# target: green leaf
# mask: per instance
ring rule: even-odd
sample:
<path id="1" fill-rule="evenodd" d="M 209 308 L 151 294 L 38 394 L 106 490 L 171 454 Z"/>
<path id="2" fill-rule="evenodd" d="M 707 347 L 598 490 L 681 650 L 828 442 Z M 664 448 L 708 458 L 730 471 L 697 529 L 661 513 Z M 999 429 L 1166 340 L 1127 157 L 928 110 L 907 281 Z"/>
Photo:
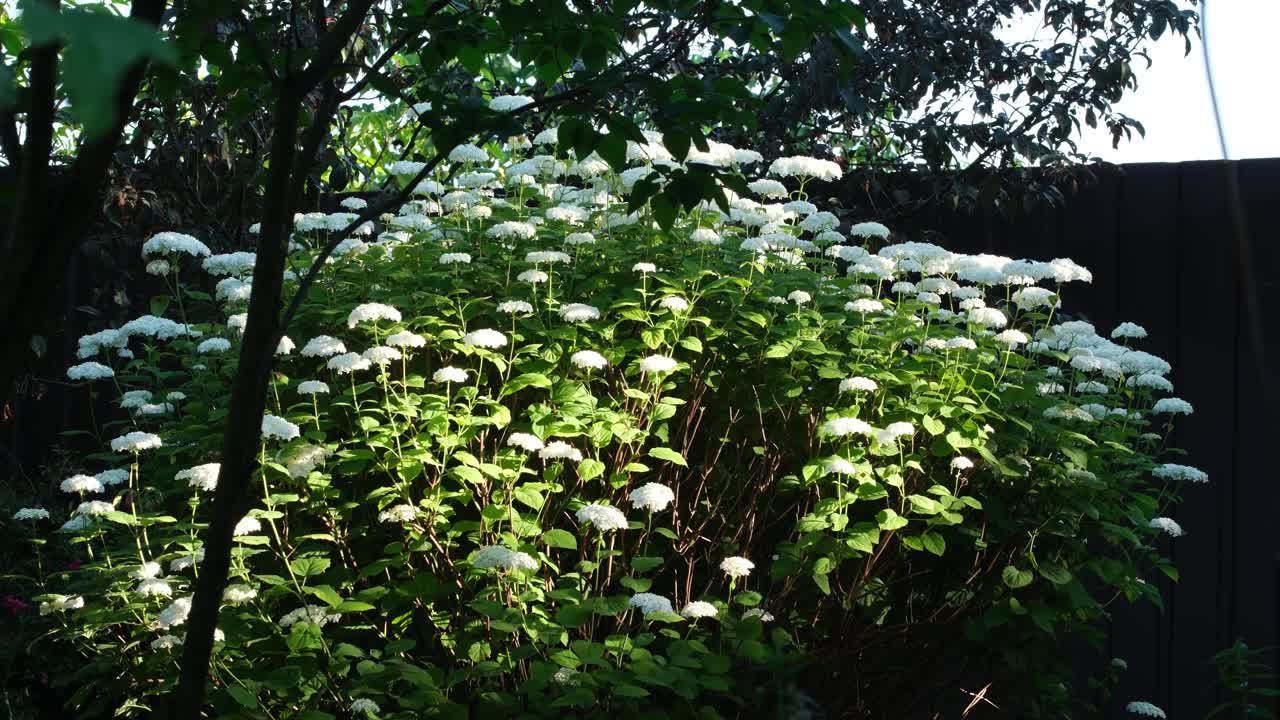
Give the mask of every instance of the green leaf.
<path id="1" fill-rule="evenodd" d="M 27 31 L 34 46 L 61 41 L 67 46 L 62 55 L 62 83 L 71 102 L 71 109 L 84 126 L 86 136 L 93 138 L 105 133 L 118 121 L 116 97 L 126 74 L 137 62 L 150 61 L 171 65 L 178 60 L 175 51 L 153 27 L 132 18 L 74 8 L 57 9 L 49 3 L 28 0 L 20 3 L 22 11 L 20 21 Z"/>
<path id="2" fill-rule="evenodd" d="M 876 518 L 879 527 L 884 530 L 895 530 L 906 526 L 909 522 L 907 519 L 900 516 L 892 509 L 887 508 L 877 513 Z"/>
<path id="3" fill-rule="evenodd" d="M 1052 583 L 1056 585 L 1064 585 L 1070 583 L 1072 579 L 1072 574 L 1064 567 L 1055 563 L 1042 563 L 1037 568 L 1040 574 Z"/>
<path id="4" fill-rule="evenodd" d="M 227 693 L 239 704 L 244 708 L 252 710 L 258 708 L 258 702 L 255 694 L 244 688 L 238 685 L 234 686 L 228 685 L 226 688 Z"/>
<path id="5" fill-rule="evenodd" d="M 932 515 L 941 512 L 943 508 L 938 502 L 925 496 L 917 495 L 907 495 L 907 499 L 911 506 L 913 511 L 923 514 Z"/>
<path id="6" fill-rule="evenodd" d="M 503 388 L 500 394 L 501 398 L 507 396 L 525 388 L 530 387 L 546 388 L 551 387 L 551 380 L 544 375 L 539 373 L 525 373 L 510 380 Z"/>
<path id="7" fill-rule="evenodd" d="M 1002 579 L 1007 586 L 1014 589 L 1022 588 L 1030 584 L 1033 580 L 1033 574 L 1029 571 L 1021 570 L 1011 564 L 1002 571 Z"/>
<path id="8" fill-rule="evenodd" d="M 295 575 L 302 577 L 308 577 L 321 574 L 329 568 L 331 563 L 329 559 L 321 557 L 305 557 L 296 559 L 290 563 L 290 567 Z"/>
<path id="9" fill-rule="evenodd" d="M 569 549 L 577 550 L 577 542 L 575 537 L 567 531 L 560 529 L 553 529 L 544 533 L 541 537 L 543 543 L 550 547 Z"/>
<path id="10" fill-rule="evenodd" d="M 463 466 L 452 467 L 451 472 L 462 480 L 476 484 L 482 484 L 486 482 L 480 471 L 475 468 Z"/>
<path id="11" fill-rule="evenodd" d="M 523 485 L 516 488 L 513 492 L 514 497 L 522 503 L 535 511 L 541 509 L 545 502 L 543 497 L 539 490 L 528 485 Z"/>
<path id="12" fill-rule="evenodd" d="M 678 211 L 677 207 L 666 193 L 662 193 L 654 196 L 650 201 L 650 204 L 660 228 L 664 231 L 669 232 L 674 225 Z"/>
<path id="13" fill-rule="evenodd" d="M 644 573 L 649 571 L 663 564 L 664 560 L 662 557 L 654 557 L 636 556 L 631 559 L 631 565 L 637 572 Z"/>
<path id="14" fill-rule="evenodd" d="M 938 556 L 942 556 L 945 552 L 946 546 L 945 540 L 942 535 L 932 531 L 927 531 L 920 536 L 925 550 Z"/>
<path id="15" fill-rule="evenodd" d="M 604 463 L 598 460 L 591 458 L 586 458 L 577 465 L 576 472 L 579 478 L 584 481 L 588 481 L 602 475 L 606 467 Z"/>
<path id="16" fill-rule="evenodd" d="M 674 450 L 664 447 L 658 447 L 649 449 L 648 455 L 655 458 L 668 461 L 683 467 L 687 467 L 687 462 L 683 456 Z"/>
<path id="17" fill-rule="evenodd" d="M 343 598 L 339 595 L 335 589 L 328 585 L 320 585 L 307 588 L 308 592 L 314 595 L 331 607 L 336 607 L 343 603 Z"/>
<path id="18" fill-rule="evenodd" d="M 922 425 L 926 431 L 935 436 L 942 434 L 946 428 L 943 423 L 930 415 L 925 415 L 922 420 Z"/>
<path id="19" fill-rule="evenodd" d="M 323 644 L 321 628 L 312 622 L 298 622 L 291 626 L 290 633 L 287 643 L 290 650 L 295 653 L 322 648 Z"/>

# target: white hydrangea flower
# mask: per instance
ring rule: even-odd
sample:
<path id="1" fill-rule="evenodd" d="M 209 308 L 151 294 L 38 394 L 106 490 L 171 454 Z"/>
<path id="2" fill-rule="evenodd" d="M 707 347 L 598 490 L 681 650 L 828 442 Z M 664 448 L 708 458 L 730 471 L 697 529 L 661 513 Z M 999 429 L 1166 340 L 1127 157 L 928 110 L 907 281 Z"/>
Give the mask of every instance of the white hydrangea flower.
<path id="1" fill-rule="evenodd" d="M 95 477 L 81 474 L 77 474 L 62 481 L 59 488 L 64 492 L 69 493 L 93 493 L 102 492 L 104 488 L 103 484 Z"/>
<path id="2" fill-rule="evenodd" d="M 834 456 L 825 461 L 824 466 L 825 472 L 829 474 L 852 475 L 856 473 L 856 468 L 850 461 L 842 457 Z"/>
<path id="3" fill-rule="evenodd" d="M 539 457 L 544 460 L 567 459 L 576 462 L 581 462 L 584 457 L 580 450 L 573 447 L 566 442 L 557 440 L 549 443 L 539 450 Z"/>
<path id="4" fill-rule="evenodd" d="M 466 143 L 452 148 L 448 155 L 449 162 L 459 163 L 484 163 L 489 162 L 490 158 L 487 152 L 474 144 Z"/>
<path id="5" fill-rule="evenodd" d="M 587 369 L 601 369 L 607 367 L 608 363 L 607 359 L 599 353 L 593 350 L 581 350 L 572 354 L 570 360 L 575 367 Z"/>
<path id="6" fill-rule="evenodd" d="M 690 308 L 688 301 L 679 296 L 670 295 L 663 298 L 659 303 L 660 307 L 676 313 L 685 312 Z"/>
<path id="7" fill-rule="evenodd" d="M 223 596 L 223 600 L 233 604 L 242 604 L 257 597 L 257 591 L 251 586 L 244 584 L 233 584 L 228 586 L 224 589 Z"/>
<path id="8" fill-rule="evenodd" d="M 299 426 L 283 418 L 269 414 L 265 414 L 261 423 L 261 433 L 263 438 L 268 439 L 276 438 L 285 442 L 299 437 L 301 432 Z"/>
<path id="9" fill-rule="evenodd" d="M 208 463 L 181 470 L 175 474 L 175 481 L 187 481 L 190 487 L 203 491 L 211 492 L 216 489 L 220 468 L 220 463 Z"/>
<path id="10" fill-rule="evenodd" d="M 179 572 L 191 568 L 204 560 L 204 552 L 203 548 L 198 548 L 193 554 L 185 555 L 176 558 L 170 562 L 169 567 L 170 572 Z"/>
<path id="11" fill-rule="evenodd" d="M 795 290 L 787 294 L 786 298 L 789 302 L 798 305 L 803 305 L 812 301 L 812 297 L 810 293 L 802 290 Z"/>
<path id="12" fill-rule="evenodd" d="M 825 421 L 819 428 L 820 434 L 838 437 L 844 437 L 856 434 L 869 435 L 874 434 L 874 429 L 866 422 L 856 418 L 848 417 L 838 417 Z"/>
<path id="13" fill-rule="evenodd" d="M 469 346 L 491 349 L 502 347 L 508 343 L 508 339 L 504 334 L 499 331 L 491 329 L 479 329 L 465 334 L 462 339 L 463 343 Z"/>
<path id="14" fill-rule="evenodd" d="M 1057 294 L 1050 290 L 1038 287 L 1030 286 L 1021 288 L 1013 293 L 1011 297 L 1013 302 L 1022 309 L 1028 310 L 1040 307 L 1055 307 L 1059 304 Z"/>
<path id="15" fill-rule="evenodd" d="M 1114 339 L 1121 339 L 1126 338 L 1139 339 L 1146 338 L 1148 334 L 1145 328 L 1137 324 L 1130 322 L 1122 322 L 1112 331 L 1111 336 Z"/>
<path id="16" fill-rule="evenodd" d="M 642 359 L 639 363 L 639 368 L 642 373 L 648 375 L 664 375 L 672 372 L 677 368 L 678 362 L 674 359 L 667 356 L 657 354 L 653 354 Z"/>
<path id="17" fill-rule="evenodd" d="M 708 228 L 698 228 L 693 231 L 690 236 L 690 240 L 694 243 L 712 245 L 720 245 L 724 242 L 721 235 L 713 230 Z"/>
<path id="18" fill-rule="evenodd" d="M 237 523 L 233 530 L 233 536 L 239 537 L 253 534 L 261 531 L 261 523 L 258 519 L 251 516 L 245 516 Z"/>
<path id="19" fill-rule="evenodd" d="M 127 481 L 129 476 L 129 470 L 122 468 L 116 468 L 103 471 L 94 476 L 105 486 L 120 485 Z"/>
<path id="20" fill-rule="evenodd" d="M 590 522 L 599 532 L 628 529 L 629 524 L 624 514 L 615 507 L 596 503 L 592 503 L 583 506 L 574 515 L 580 523 Z"/>
<path id="21" fill-rule="evenodd" d="M 533 269 L 523 271 L 516 276 L 518 281 L 536 285 L 536 284 L 548 281 L 549 275 L 544 271 Z"/>
<path id="22" fill-rule="evenodd" d="M 120 452 L 131 452 L 136 453 L 145 450 L 158 448 L 162 446 L 162 441 L 158 435 L 139 431 L 133 431 L 113 439 L 110 444 L 113 451 Z"/>
<path id="23" fill-rule="evenodd" d="M 71 366 L 67 371 L 67 375 L 70 380 L 90 380 L 90 381 L 114 377 L 115 373 L 110 367 L 97 362 L 90 361 Z"/>
<path id="24" fill-rule="evenodd" d="M 396 309 L 388 305 L 379 303 L 365 303 L 358 306 L 351 311 L 347 320 L 348 327 L 353 328 L 357 325 L 364 322 L 376 322 L 380 320 L 387 320 L 393 322 L 401 322 L 401 313 Z"/>
<path id="25" fill-rule="evenodd" d="M 226 352 L 232 348 L 232 342 L 220 337 L 211 337 L 209 340 L 203 341 L 196 348 L 196 352 L 200 352 L 201 355 L 205 355 L 218 354 L 218 352 Z"/>
<path id="26" fill-rule="evenodd" d="M 534 308 L 529 302 L 522 300 L 508 300 L 501 303 L 497 306 L 497 310 L 505 314 L 526 314 L 534 312 Z"/>
<path id="27" fill-rule="evenodd" d="M 650 512 L 658 512 L 666 509 L 674 500 L 674 493 L 669 487 L 657 483 L 649 482 L 630 492 L 629 499 L 634 509 L 643 510 Z"/>
<path id="28" fill-rule="evenodd" d="M 216 277 L 227 276 L 242 276 L 252 271 L 256 263 L 256 254 L 249 252 L 235 252 L 231 253 L 211 255 L 202 262 L 203 269 L 208 273 Z"/>
<path id="29" fill-rule="evenodd" d="M 1157 517 L 1150 520 L 1148 524 L 1151 528 L 1163 531 L 1172 537 L 1180 537 L 1184 535 L 1183 529 L 1176 521 L 1171 518 L 1165 517 Z"/>
<path id="30" fill-rule="evenodd" d="M 377 715 L 380 711 L 380 706 L 372 700 L 367 698 L 358 698 L 351 703 L 350 708 L 350 712 L 354 715 L 363 713 Z"/>
<path id="31" fill-rule="evenodd" d="M 693 601 L 684 606 L 680 612 L 681 616 L 691 619 L 697 619 L 718 616 L 718 610 L 713 604 L 703 601 Z"/>
<path id="32" fill-rule="evenodd" d="M 545 263 L 549 264 L 568 263 L 571 261 L 571 257 L 566 253 L 559 251 L 532 251 L 527 253 L 525 258 L 526 262 L 536 264 Z"/>
<path id="33" fill-rule="evenodd" d="M 1001 328 L 1007 325 L 1008 321 L 1006 316 L 999 309 L 984 307 L 975 307 L 967 312 L 968 322 L 988 328 Z"/>
<path id="34" fill-rule="evenodd" d="M 292 478 L 305 478 L 318 466 L 324 461 L 329 452 L 322 446 L 310 445 L 301 445 L 293 448 L 285 460 L 286 469 Z"/>
<path id="35" fill-rule="evenodd" d="M 18 521 L 48 519 L 50 516 L 48 511 L 42 508 L 21 508 L 13 514 L 12 519 Z"/>
<path id="36" fill-rule="evenodd" d="M 839 385 L 839 392 L 843 393 L 860 391 L 865 392 L 873 392 L 877 390 L 879 386 L 872 380 L 865 377 L 858 376 L 842 380 Z"/>
<path id="37" fill-rule="evenodd" d="M 145 597 L 168 597 L 172 595 L 172 589 L 168 582 L 161 579 L 151 578 L 142 580 L 135 589 L 136 593 Z"/>
<path id="38" fill-rule="evenodd" d="M 508 436 L 507 445 L 519 448 L 528 452 L 536 452 L 544 449 L 544 443 L 536 436 L 528 433 L 516 432 Z"/>
<path id="39" fill-rule="evenodd" d="M 288 628 L 299 622 L 307 622 L 321 627 L 341 619 L 341 614 L 332 612 L 328 608 L 316 605 L 308 605 L 293 610 L 281 617 L 278 623 L 282 628 Z"/>
<path id="40" fill-rule="evenodd" d="M 568 322 L 579 323 L 584 323 L 599 319 L 601 316 L 600 310 L 593 306 L 581 303 L 566 303 L 559 308 L 558 313 L 562 319 Z"/>
<path id="41" fill-rule="evenodd" d="M 1206 473 L 1194 467 L 1172 463 L 1166 463 L 1153 468 L 1152 473 L 1157 478 L 1201 483 L 1209 481 Z"/>
<path id="42" fill-rule="evenodd" d="M 307 380 L 299 383 L 297 390 L 300 394 L 305 395 L 328 394 L 330 390 L 329 386 L 324 382 L 316 380 Z"/>
<path id="43" fill-rule="evenodd" d="M 1030 338 L 1023 332 L 1015 329 L 1010 329 L 999 332 L 994 336 L 994 340 L 1006 346 L 1011 349 L 1018 346 L 1028 343 Z"/>
<path id="44" fill-rule="evenodd" d="M 326 335 L 320 335 L 308 341 L 304 346 L 301 355 L 308 357 L 329 357 L 347 352 L 345 346 L 341 341 Z"/>
<path id="45" fill-rule="evenodd" d="M 147 258 L 153 255 L 170 255 L 178 253 L 183 253 L 196 257 L 207 257 L 211 255 L 211 250 L 203 243 L 191 235 L 168 231 L 164 231 L 154 235 L 143 244 L 142 251 L 143 258 Z"/>
<path id="46" fill-rule="evenodd" d="M 375 346 L 365 350 L 360 357 L 379 367 L 385 366 L 391 362 L 402 358 L 403 356 L 401 352 L 395 348 L 386 346 Z"/>
<path id="47" fill-rule="evenodd" d="M 156 622 L 156 626 L 161 629 L 168 629 L 185 623 L 190 613 L 192 602 L 192 596 L 175 599 L 173 603 L 163 610 L 159 615 Z"/>
<path id="48" fill-rule="evenodd" d="M 888 238 L 890 234 L 890 229 L 881 223 L 875 222 L 863 222 L 853 225 L 850 229 L 849 234 L 854 237 L 871 238 L 877 238 L 881 239 Z"/>
<path id="49" fill-rule="evenodd" d="M 641 592 L 632 596 L 629 601 L 629 605 L 640 610 L 643 615 L 647 616 L 657 612 L 673 613 L 673 607 L 670 600 L 662 596 L 653 593 Z"/>
<path id="50" fill-rule="evenodd" d="M 406 523 L 411 522 L 417 518 L 417 511 L 412 505 L 404 504 L 389 507 L 380 512 L 378 518 L 379 522 L 396 523 Z"/>
<path id="51" fill-rule="evenodd" d="M 522 239 L 526 240 L 534 238 L 537 233 L 536 227 L 526 222 L 514 221 L 507 221 L 494 225 L 486 230 L 485 235 L 490 238 L 503 239 Z M 566 255 L 564 262 L 569 261 Z"/>
<path id="52" fill-rule="evenodd" d="M 834 180 L 839 179 L 843 176 L 843 172 L 839 165 L 834 162 L 805 156 L 793 156 L 773 160 L 768 169 L 768 174 L 777 176 L 790 177 L 812 178 L 824 180 Z"/>
<path id="53" fill-rule="evenodd" d="M 57 595 L 52 597 L 49 601 L 42 602 L 39 608 L 39 614 L 42 616 L 47 615 L 53 612 L 59 612 L 83 608 L 85 604 L 82 596 L 67 596 Z"/>
<path id="54" fill-rule="evenodd" d="M 727 575 L 732 578 L 738 578 L 747 577 L 755 567 L 753 562 L 744 557 L 736 556 L 724 558 L 720 564 L 720 569 Z"/>
<path id="55" fill-rule="evenodd" d="M 460 253 L 445 253 L 440 256 L 439 263 L 443 265 L 462 264 L 470 264 L 472 260 L 471 254 L 458 252 Z"/>
<path id="56" fill-rule="evenodd" d="M 461 383 L 467 381 L 467 372 L 468 371 L 450 366 L 446 366 L 437 370 L 433 373 L 433 381 L 443 383 Z"/>
<path id="57" fill-rule="evenodd" d="M 1188 402 L 1179 398 L 1162 398 L 1155 403 L 1152 408 L 1152 412 L 1159 414 L 1180 414 L 1189 415 L 1193 413 L 1193 406 Z"/>
<path id="58" fill-rule="evenodd" d="M 534 558 L 526 553 L 512 550 L 503 546 L 493 545 L 481 547 L 472 556 L 471 561 L 472 567 L 488 569 L 492 568 L 510 571 L 525 570 L 537 570 L 537 562 Z"/>
<path id="59" fill-rule="evenodd" d="M 353 372 L 366 370 L 372 367 L 372 362 L 367 358 L 359 354 L 352 352 L 347 352 L 330 358 L 326 364 L 328 368 L 342 374 L 349 374 Z"/>
<path id="60" fill-rule="evenodd" d="M 881 301 L 869 298 L 859 298 L 844 305 L 845 310 L 851 312 L 856 312 L 862 314 L 869 314 L 884 312 L 884 305 Z"/>
<path id="61" fill-rule="evenodd" d="M 296 347 L 292 339 L 287 336 L 282 336 L 278 342 L 275 352 L 276 356 L 286 356 L 292 353 L 292 352 Z"/>
<path id="62" fill-rule="evenodd" d="M 559 685 L 575 686 L 579 684 L 580 680 L 577 676 L 580 672 L 572 668 L 564 667 L 560 667 L 553 675 L 552 680 Z"/>
<path id="63" fill-rule="evenodd" d="M 157 638 L 150 643 L 150 647 L 154 650 L 158 651 L 165 650 L 170 650 L 183 644 L 183 638 L 171 634 L 167 634 Z"/>
<path id="64" fill-rule="evenodd" d="M 1147 717 L 1162 719 L 1166 718 L 1165 712 L 1157 706 L 1149 702 L 1143 701 L 1133 701 L 1126 704 L 1126 711 L 1130 713 Z"/>
<path id="65" fill-rule="evenodd" d="M 391 335 L 386 338 L 386 345 L 398 348 L 419 348 L 426 346 L 426 338 L 408 331 L 401 331 Z"/>
<path id="66" fill-rule="evenodd" d="M 566 245 L 573 246 L 577 246 L 590 244 L 594 244 L 596 240 L 595 236 L 591 233 L 587 232 L 575 232 L 566 236 L 564 241 Z"/>
<path id="67" fill-rule="evenodd" d="M 974 462 L 968 458 L 961 456 L 957 456 L 951 460 L 950 464 L 951 470 L 958 472 L 974 468 Z"/>

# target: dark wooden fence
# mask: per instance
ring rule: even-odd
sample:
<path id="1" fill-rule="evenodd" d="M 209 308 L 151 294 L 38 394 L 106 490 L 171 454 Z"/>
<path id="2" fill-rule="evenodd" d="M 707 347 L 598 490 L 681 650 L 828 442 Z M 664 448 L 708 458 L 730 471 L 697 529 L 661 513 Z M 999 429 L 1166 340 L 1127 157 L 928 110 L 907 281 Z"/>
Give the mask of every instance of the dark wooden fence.
<path id="1" fill-rule="evenodd" d="M 1094 284 L 1067 289 L 1065 307 L 1085 314 L 1103 334 L 1122 321 L 1138 322 L 1150 331 L 1144 347 L 1172 362 L 1176 394 L 1195 405 L 1195 414 L 1179 422 L 1175 443 L 1190 452 L 1185 461 L 1208 472 L 1210 484 L 1190 488 L 1173 515 L 1189 534 L 1169 545 L 1182 578 L 1177 583 L 1161 582 L 1168 603 L 1163 614 L 1150 607 L 1115 606 L 1108 657 L 1124 658 L 1129 667 L 1109 717 L 1120 718 L 1125 701 L 1144 698 L 1164 708 L 1172 719 L 1202 718 L 1220 698 L 1207 658 L 1242 637 L 1251 647 L 1277 646 L 1280 597 L 1280 158 L 1223 163 L 1137 164 L 1097 172 L 1097 182 L 1084 187 L 1062 207 L 1012 221 L 995 216 L 934 213 L 911 220 L 919 227 L 940 230 L 950 249 L 1044 259 L 1069 256 L 1093 270 Z M 1273 668 L 1280 668 L 1280 652 L 1267 654 Z M 1237 176 L 1238 202 L 1233 205 L 1232 172 Z"/>

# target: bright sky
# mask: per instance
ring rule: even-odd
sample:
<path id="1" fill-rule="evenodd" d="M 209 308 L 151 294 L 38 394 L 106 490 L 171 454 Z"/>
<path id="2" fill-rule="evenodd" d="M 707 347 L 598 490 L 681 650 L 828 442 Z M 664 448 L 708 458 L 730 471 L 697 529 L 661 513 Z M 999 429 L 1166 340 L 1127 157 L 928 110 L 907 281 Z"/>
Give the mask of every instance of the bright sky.
<path id="1" fill-rule="evenodd" d="M 1273 29 L 1280 25 L 1280 0 L 1208 0 L 1208 36 L 1214 76 L 1226 133 L 1228 152 L 1232 158 L 1280 157 L 1280 47 Z M 1147 132 L 1145 140 L 1137 136 L 1113 150 L 1109 133 L 1104 129 L 1088 131 L 1081 141 L 1082 148 L 1111 162 L 1120 163 L 1220 159 L 1220 154 L 1199 39 L 1193 37 L 1192 54 L 1184 57 L 1182 40 L 1166 36 L 1148 48 L 1154 64 L 1147 70 L 1140 58 L 1135 68 L 1139 88 L 1120 103 L 1120 110 L 1143 123 Z"/>

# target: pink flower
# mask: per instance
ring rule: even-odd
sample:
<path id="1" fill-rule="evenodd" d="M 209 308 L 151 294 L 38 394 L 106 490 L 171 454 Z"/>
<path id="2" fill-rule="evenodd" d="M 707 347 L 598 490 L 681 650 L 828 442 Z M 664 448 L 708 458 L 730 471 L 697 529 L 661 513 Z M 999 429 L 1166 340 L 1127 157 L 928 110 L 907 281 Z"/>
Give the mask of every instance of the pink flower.
<path id="1" fill-rule="evenodd" d="M 0 599 L 0 607 L 3 607 L 11 616 L 16 617 L 20 611 L 24 610 L 29 606 L 19 598 L 11 594 L 7 594 Z"/>

